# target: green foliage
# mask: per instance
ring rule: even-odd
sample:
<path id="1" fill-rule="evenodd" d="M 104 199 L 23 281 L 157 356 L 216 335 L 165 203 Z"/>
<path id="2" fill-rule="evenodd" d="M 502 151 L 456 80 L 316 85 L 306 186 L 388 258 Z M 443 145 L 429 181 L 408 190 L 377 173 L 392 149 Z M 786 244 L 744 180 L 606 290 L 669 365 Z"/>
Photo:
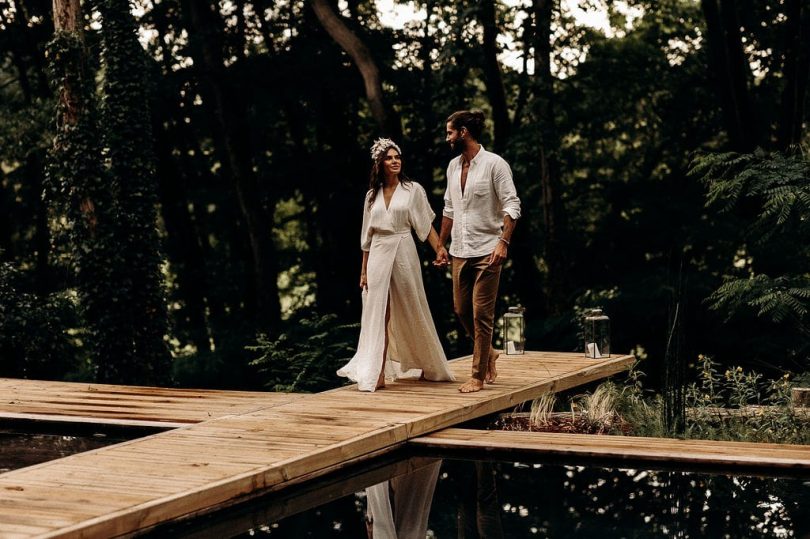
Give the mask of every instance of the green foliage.
<path id="1" fill-rule="evenodd" d="M 94 74 L 88 65 L 86 48 L 78 35 L 60 32 L 49 45 L 48 53 L 55 82 L 61 95 L 57 105 L 57 131 L 49 159 L 47 182 L 56 209 L 66 217 L 66 225 L 56 240 L 69 246 L 71 265 L 76 279 L 82 316 L 88 327 L 88 341 L 98 381 L 140 384 L 164 384 L 168 383 L 170 355 L 163 339 L 167 332 L 166 305 L 163 293 L 156 228 L 156 188 L 151 166 L 150 127 L 142 71 L 143 62 L 127 2 L 99 5 L 105 18 L 102 32 L 105 55 L 105 80 L 101 116 L 97 118 Z"/>
<path id="2" fill-rule="evenodd" d="M 807 361 L 810 356 L 810 315 L 810 178 L 810 156 L 796 148 L 789 151 L 768 153 L 760 150 L 750 154 L 724 153 L 697 155 L 692 163 L 690 174 L 701 179 L 707 188 L 707 205 L 726 213 L 739 212 L 744 225 L 740 248 L 733 273 L 725 276 L 725 282 L 706 299 L 711 308 L 724 314 L 727 319 L 752 311 L 757 317 L 790 327 L 796 338 L 793 353 Z"/>
<path id="3" fill-rule="evenodd" d="M 747 279 L 731 279 L 721 285 L 708 299 L 713 309 L 727 313 L 727 319 L 739 312 L 749 308 L 753 309 L 759 317 L 768 318 L 777 323 L 788 321 L 801 328 L 807 317 L 810 304 L 810 280 L 805 276 L 781 276 L 774 278 L 764 275 L 754 275 Z"/>
<path id="4" fill-rule="evenodd" d="M 792 407 L 790 392 L 791 384 L 788 374 L 773 380 L 765 380 L 761 374 L 738 367 L 730 367 L 721 373 L 719 364 L 709 356 L 700 355 L 694 366 L 697 379 L 686 387 L 687 412 L 683 437 L 691 439 L 704 439 L 780 443 L 810 444 L 810 418 Z M 670 436 L 663 423 L 664 405 L 660 395 L 644 390 L 637 364 L 630 372 L 627 381 L 618 391 L 617 412 L 629 424 L 632 435 L 660 437 Z"/>
<path id="5" fill-rule="evenodd" d="M 77 367 L 71 362 L 77 356 L 72 343 L 64 328 L 76 320 L 73 306 L 62 294 L 55 294 L 42 298 L 22 291 L 24 276 L 8 263 L 0 262 L 0 377 L 59 378 Z"/>
<path id="6" fill-rule="evenodd" d="M 167 310 L 160 267 L 162 260 L 156 227 L 157 217 L 157 184 L 154 171 L 154 161 L 148 101 L 146 64 L 143 51 L 137 40 L 137 29 L 127 0 L 102 0 L 97 3 L 102 19 L 104 82 L 102 90 L 101 124 L 109 177 L 114 195 L 115 257 L 111 261 L 115 278 L 113 283 L 106 283 L 118 288 L 123 296 L 117 306 L 109 305 L 107 316 L 118 316 L 114 335 L 120 344 L 112 349 L 99 350 L 99 380 L 115 382 L 167 384 L 170 376 L 170 357 L 165 338 L 168 332 Z"/>
<path id="7" fill-rule="evenodd" d="M 48 158 L 45 184 L 57 215 L 64 216 L 65 225 L 56 230 L 55 243 L 67 245 L 69 265 L 75 278 L 80 313 L 87 327 L 86 341 L 95 364 L 102 358 L 117 356 L 111 354 L 121 341 L 117 334 L 118 325 L 115 319 L 118 305 L 123 305 L 111 266 L 116 259 L 116 242 L 113 227 L 112 197 L 107 187 L 107 179 L 101 164 L 95 106 L 95 86 L 83 43 L 78 35 L 60 31 L 48 45 L 48 54 L 53 79 L 61 94 L 56 107 L 57 129 Z"/>
<path id="8" fill-rule="evenodd" d="M 631 368 L 623 384 L 618 385 L 619 390 L 616 402 L 616 412 L 629 424 L 632 435 L 652 437 L 666 437 L 671 435 L 665 424 L 665 411 L 664 400 L 662 396 L 644 388 L 643 380 L 645 376 L 644 372 L 640 369 L 640 361 L 637 360 Z"/>
<path id="9" fill-rule="evenodd" d="M 246 348 L 260 355 L 250 363 L 258 368 L 264 379 L 264 385 L 274 391 L 297 392 L 315 392 L 340 386 L 342 383 L 335 373 L 354 354 L 359 324 L 341 324 L 334 314 L 321 315 L 315 312 L 299 313 L 288 321 L 286 330 L 273 339 L 261 333 L 257 338 L 257 344 Z"/>
<path id="10" fill-rule="evenodd" d="M 0 21 L 0 240 L 5 259 L 25 273 L 20 294 L 75 293 L 81 319 L 76 328 L 102 379 L 134 381 L 163 378 L 169 358 L 162 340 L 166 334 L 180 358 L 174 371 L 188 384 L 252 386 L 244 344 L 269 325 L 256 314 L 256 266 L 250 240 L 273 241 L 283 317 L 311 308 L 354 321 L 359 315 L 357 231 L 368 172 L 367 144 L 379 135 L 356 67 L 314 19 L 307 2 L 145 2 L 134 21 L 122 0 L 85 1 L 84 45 L 74 36 L 56 35 L 46 60 L 55 63 L 54 96 L 45 83 L 43 50 L 53 31 L 49 3 L 17 0 Z M 578 350 L 577 309 L 602 304 L 614 322 L 613 347 L 620 351 L 642 346 L 652 358 L 664 357 L 674 254 L 683 253 L 685 347 L 710 351 L 719 363 L 757 364 L 806 371 L 807 281 L 806 185 L 799 182 L 805 166 L 792 154 L 760 156 L 709 155 L 697 173 L 719 178 L 708 210 L 704 186 L 687 175 L 688 157 L 698 148 L 723 151 L 730 141 L 710 66 L 707 28 L 700 2 L 673 0 L 628 2 L 639 17 L 628 17 L 625 3 L 587 0 L 589 11 L 606 13 L 610 31 L 588 25 L 567 3 L 555 3 L 552 36 L 538 36 L 529 5 L 495 2 L 499 39 L 519 61 L 500 64 L 509 118 L 508 139 L 498 141 L 513 170 L 524 210 L 502 279 L 498 310 L 512 301 L 527 305 L 527 339 L 532 348 Z M 416 3 L 426 14 L 396 30 L 384 25 L 372 1 L 341 3 L 340 14 L 373 54 L 387 99 L 402 122 L 406 172 L 426 186 L 434 209 L 440 214 L 448 160 L 442 121 L 458 108 L 493 109 L 484 74 L 485 59 L 478 6 L 446 0 Z M 780 124 L 779 102 L 787 89 L 791 24 L 786 2 L 769 1 L 739 7 L 746 59 L 759 67 L 750 95 L 764 134 Z M 426 266 L 423 276 L 437 328 L 450 358 L 466 352 L 453 311 L 449 276 Z M 234 180 L 234 154 L 241 169 L 256 175 L 250 199 L 275 218 L 250 238 Z M 538 162 L 542 154 L 556 159 L 562 216 L 546 222 Z M 553 81 L 541 89 L 529 66 L 538 62 L 536 40 L 549 37 Z M 550 316 L 542 291 L 557 264 L 568 278 L 560 291 L 562 312 Z M 546 225 L 558 224 L 564 263 L 545 257 Z M 76 125 L 64 122 L 65 87 L 82 97 Z M 49 213 L 41 212 L 43 154 L 53 141 L 45 197 Z M 650 385 L 659 384 L 663 360 L 650 367 Z M 492 121 L 482 142 L 492 149 Z M 273 343 L 286 327 L 283 322 L 267 339 Z M 53 105 L 59 106 L 59 122 L 53 123 Z M 146 54 L 134 38 L 139 30 Z M 230 130 L 243 136 L 227 141 Z"/>
<path id="11" fill-rule="evenodd" d="M 717 369 L 718 365 L 707 356 L 700 355 L 696 365 L 700 381 L 687 386 L 686 397 L 690 413 L 687 418 L 687 437 L 693 438 L 781 443 L 810 444 L 810 418 L 802 415 L 792 407 L 790 391 L 791 383 L 787 374 L 776 380 L 764 381 L 762 375 L 753 371 L 746 371 L 740 367 L 730 367 L 721 374 Z"/>

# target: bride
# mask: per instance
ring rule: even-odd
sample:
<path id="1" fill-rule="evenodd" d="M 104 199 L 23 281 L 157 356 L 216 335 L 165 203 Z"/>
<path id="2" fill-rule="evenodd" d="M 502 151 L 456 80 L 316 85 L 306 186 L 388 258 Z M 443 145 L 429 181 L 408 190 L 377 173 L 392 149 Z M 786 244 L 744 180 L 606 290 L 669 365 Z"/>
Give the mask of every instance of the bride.
<path id="1" fill-rule="evenodd" d="M 391 139 L 378 139 L 371 148 L 373 164 L 370 176 L 370 188 L 365 199 L 361 235 L 362 263 L 360 281 L 363 298 L 360 336 L 356 355 L 336 373 L 357 382 L 359 391 L 374 391 L 385 386 L 386 379 L 420 376 L 430 381 L 454 381 L 436 331 L 425 296 L 420 263 L 411 231 L 415 232 L 420 241 L 427 240 L 438 256 L 444 249 L 432 224 L 435 217 L 422 186 L 402 174 L 401 150 Z"/>

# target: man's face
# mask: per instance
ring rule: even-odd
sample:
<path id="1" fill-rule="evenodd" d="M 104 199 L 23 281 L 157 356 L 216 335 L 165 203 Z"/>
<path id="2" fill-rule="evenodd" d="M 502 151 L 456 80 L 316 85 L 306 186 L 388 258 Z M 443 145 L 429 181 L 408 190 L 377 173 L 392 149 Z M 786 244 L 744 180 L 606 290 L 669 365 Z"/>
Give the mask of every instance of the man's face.
<path id="1" fill-rule="evenodd" d="M 452 122 L 447 122 L 446 127 L 446 141 L 450 146 L 451 150 L 456 154 L 460 154 L 464 150 L 465 144 L 464 136 L 466 133 L 466 129 L 462 127 L 459 131 L 453 127 Z"/>

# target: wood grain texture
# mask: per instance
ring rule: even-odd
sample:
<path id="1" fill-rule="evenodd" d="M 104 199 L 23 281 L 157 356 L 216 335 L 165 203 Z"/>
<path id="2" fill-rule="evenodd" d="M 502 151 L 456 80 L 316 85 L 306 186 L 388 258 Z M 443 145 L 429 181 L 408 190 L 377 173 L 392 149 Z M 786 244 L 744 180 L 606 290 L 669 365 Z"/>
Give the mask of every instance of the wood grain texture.
<path id="1" fill-rule="evenodd" d="M 301 396 L 297 394 L 211 390 L 200 390 L 44 381 L 0 378 L 0 418 L 75 422 L 130 426 L 153 426 L 173 428 L 182 425 L 201 422 L 229 414 L 236 414 L 288 402 Z"/>
<path id="2" fill-rule="evenodd" d="M 810 446 L 796 445 L 676 439 L 663 438 L 509 431 L 488 431 L 469 429 L 450 428 L 428 435 L 410 440 L 409 444 L 431 448 L 469 450 L 517 450 L 538 455 L 590 457 L 596 457 L 671 463 L 702 464 L 713 464 L 727 466 L 763 466 L 801 470 L 810 470 Z"/>
<path id="3" fill-rule="evenodd" d="M 4 379 L 0 385 L 0 401 L 22 413 L 58 413 L 60 403 L 71 402 L 69 416 L 87 417 L 116 411 L 116 397 L 138 409 L 137 417 L 187 423 L 184 427 L 0 475 L 0 537 L 103 537 L 129 534 L 185 515 L 198 514 L 235 503 L 271 489 L 278 490 L 403 446 L 409 439 L 514 406 L 549 391 L 557 391 L 595 380 L 631 367 L 632 355 L 590 361 L 579 354 L 528 352 L 522 356 L 503 356 L 499 361 L 499 380 L 478 393 L 459 394 L 458 383 L 399 381 L 376 393 L 359 393 L 353 385 L 313 395 L 233 394 L 229 392 L 189 392 L 179 396 L 171 389 L 55 385 L 48 381 L 30 385 Z M 469 357 L 451 362 L 451 369 L 460 381 L 468 378 L 472 366 Z M 222 415 L 195 424 L 191 423 L 214 413 Z M 104 405 L 96 407 L 87 404 L 101 400 Z M 31 396 L 38 390 L 41 400 Z"/>

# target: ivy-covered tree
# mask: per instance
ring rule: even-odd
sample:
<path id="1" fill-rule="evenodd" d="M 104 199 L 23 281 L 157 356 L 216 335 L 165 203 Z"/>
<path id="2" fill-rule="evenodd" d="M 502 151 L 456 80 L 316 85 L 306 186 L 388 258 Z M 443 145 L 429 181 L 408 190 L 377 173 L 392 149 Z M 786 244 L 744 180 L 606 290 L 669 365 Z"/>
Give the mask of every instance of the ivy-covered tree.
<path id="1" fill-rule="evenodd" d="M 87 343 L 98 380 L 105 382 L 155 384 L 168 382 L 170 356 L 163 339 L 167 332 L 166 303 L 163 295 L 156 225 L 156 196 L 152 166 L 150 128 L 143 74 L 143 58 L 127 2 L 99 4 L 104 19 L 103 36 L 105 74 L 101 112 L 98 111 L 94 72 L 91 68 L 82 36 L 83 19 L 78 0 L 71 0 L 55 4 L 55 35 L 48 52 L 58 89 L 56 134 L 50 156 L 49 181 L 57 206 L 67 217 L 66 233 L 83 317 L 87 326 Z"/>
<path id="2" fill-rule="evenodd" d="M 160 267 L 162 258 L 157 230 L 157 193 L 149 107 L 147 61 L 137 38 L 137 29 L 128 0 L 101 0 L 97 4 L 102 20 L 101 32 L 103 52 L 104 83 L 102 89 L 101 121 L 104 155 L 109 167 L 107 171 L 114 200 L 112 211 L 116 244 L 111 262 L 113 281 L 96 284 L 116 288 L 117 304 L 108 306 L 108 316 L 116 320 L 116 338 L 98 351 L 98 378 L 103 381 L 135 383 L 166 383 L 170 375 L 170 355 L 165 341 L 168 331 L 167 310 Z"/>
<path id="3" fill-rule="evenodd" d="M 70 251 L 69 257 L 82 318 L 86 326 L 86 339 L 91 358 L 96 364 L 105 354 L 118 343 L 118 326 L 113 318 L 115 308 L 120 302 L 112 269 L 115 253 L 115 239 L 112 207 L 113 199 L 102 164 L 99 141 L 94 77 L 83 35 L 83 18 L 78 0 L 61 0 L 54 3 L 55 34 L 48 46 L 47 54 L 57 94 L 56 109 L 56 128 L 52 146 L 48 158 L 47 181 L 56 214 L 64 215 L 66 225 L 56 241 L 65 243 Z"/>

